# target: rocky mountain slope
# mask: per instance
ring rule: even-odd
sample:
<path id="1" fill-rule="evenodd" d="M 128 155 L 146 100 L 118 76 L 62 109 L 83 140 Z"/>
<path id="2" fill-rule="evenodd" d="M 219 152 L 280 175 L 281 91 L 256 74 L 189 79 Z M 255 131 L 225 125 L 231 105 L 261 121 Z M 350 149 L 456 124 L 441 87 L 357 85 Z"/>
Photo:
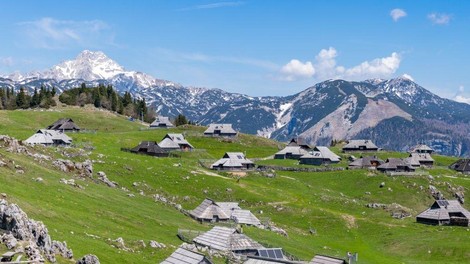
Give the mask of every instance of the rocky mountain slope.
<path id="1" fill-rule="evenodd" d="M 216 122 L 232 123 L 240 131 L 285 141 L 292 137 L 299 136 L 303 137 L 313 144 L 328 144 L 332 139 L 370 138 L 383 148 L 402 151 L 419 142 L 426 143 L 442 153 L 460 156 L 470 155 L 470 105 L 460 103 L 439 97 L 410 80 L 403 77 L 387 80 L 376 79 L 359 82 L 352 82 L 341 80 L 330 80 L 319 83 L 297 94 L 284 97 L 252 97 L 216 89 L 186 87 L 170 81 L 161 80 L 140 72 L 127 70 L 101 52 L 83 51 L 73 60 L 63 62 L 43 72 L 35 72 L 24 75 L 17 73 L 0 77 L 0 87 L 24 87 L 32 89 L 41 85 L 55 87 L 60 91 L 78 86 L 82 83 L 92 86 L 100 83 L 111 84 L 120 92 L 129 91 L 136 96 L 142 97 L 160 113 L 173 117 L 181 113 L 201 124 Z"/>

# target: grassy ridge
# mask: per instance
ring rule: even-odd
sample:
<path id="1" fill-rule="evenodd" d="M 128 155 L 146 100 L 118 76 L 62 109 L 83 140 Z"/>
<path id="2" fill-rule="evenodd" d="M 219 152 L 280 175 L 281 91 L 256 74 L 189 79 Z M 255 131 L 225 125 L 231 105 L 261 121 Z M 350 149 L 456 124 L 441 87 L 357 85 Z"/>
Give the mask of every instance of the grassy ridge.
<path id="1" fill-rule="evenodd" d="M 433 201 L 426 190 L 430 183 L 450 197 L 445 182 L 470 188 L 470 180 L 445 168 L 457 158 L 435 156 L 437 168 L 425 171 L 436 179 L 431 183 L 427 176 L 407 177 L 391 177 L 362 170 L 314 173 L 277 172 L 275 178 L 267 178 L 255 172 L 239 180 L 229 174 L 209 172 L 198 165 L 198 159 L 218 159 L 225 151 L 244 151 L 249 158 L 264 158 L 274 154 L 282 144 L 248 135 L 241 135 L 235 142 L 227 142 L 214 138 L 201 137 L 203 129 L 194 127 L 165 130 L 146 130 L 140 125 L 108 112 L 85 108 L 59 108 L 54 111 L 0 111 L 0 134 L 7 134 L 24 140 L 37 129 L 48 125 L 61 117 L 72 117 L 81 128 L 98 130 L 94 133 L 70 134 L 78 146 L 94 146 L 89 157 L 95 161 L 93 170 L 106 172 L 110 179 L 129 189 L 136 197 L 129 197 L 121 190 L 109 188 L 89 180 L 78 182 L 85 186 L 84 190 L 60 184 L 58 179 L 74 177 L 60 172 L 49 166 L 40 165 L 29 158 L 12 154 L 0 149 L 2 159 L 12 160 L 26 168 L 24 175 L 16 174 L 12 168 L 0 168 L 0 192 L 8 193 L 10 201 L 18 203 L 31 217 L 45 222 L 53 239 L 66 240 L 77 258 L 86 253 L 96 253 L 103 263 L 153 263 L 163 260 L 174 250 L 170 247 L 163 250 L 138 247 L 137 240 L 156 240 L 175 247 L 181 243 L 176 236 L 177 228 L 208 230 L 209 226 L 199 224 L 170 207 L 153 201 L 152 194 L 163 194 L 188 209 L 195 208 L 205 196 L 221 200 L 240 201 L 242 207 L 252 210 L 261 218 L 268 218 L 289 233 L 287 238 L 271 232 L 254 228 L 244 228 L 246 233 L 263 243 L 280 247 L 304 260 L 308 260 L 318 253 L 343 257 L 347 251 L 358 252 L 361 263 L 458 263 L 470 257 L 469 230 L 461 227 L 435 227 L 416 224 L 414 218 L 394 219 L 386 210 L 365 208 L 366 203 L 397 203 L 412 210 L 413 216 L 425 209 Z M 160 140 L 167 132 L 184 133 L 191 144 L 202 150 L 183 154 L 178 158 L 154 158 L 120 151 L 120 147 L 133 147 L 143 140 Z M 137 252 L 126 252 L 112 247 L 107 239 L 121 237 Z M 403 153 L 378 153 L 381 158 L 407 156 Z M 43 177 L 44 183 L 32 181 L 37 177 Z M 379 188 L 380 182 L 385 182 L 385 188 Z M 84 233 L 101 237 L 94 238 Z M 268 164 L 272 161 L 259 161 Z"/>

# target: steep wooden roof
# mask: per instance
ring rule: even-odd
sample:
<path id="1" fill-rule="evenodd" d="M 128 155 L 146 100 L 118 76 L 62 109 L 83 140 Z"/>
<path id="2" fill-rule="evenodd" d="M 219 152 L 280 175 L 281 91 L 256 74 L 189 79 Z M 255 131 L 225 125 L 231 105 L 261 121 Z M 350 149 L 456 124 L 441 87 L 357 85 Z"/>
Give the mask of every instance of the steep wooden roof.
<path id="1" fill-rule="evenodd" d="M 155 141 L 143 141 L 137 146 L 130 150 L 134 152 L 142 152 L 144 151 L 148 153 L 153 153 L 158 154 L 158 153 L 162 154 L 163 153 L 167 153 L 167 151 L 166 151 L 160 147 L 158 145 Z"/>
<path id="2" fill-rule="evenodd" d="M 62 118 L 58 120 L 51 125 L 47 127 L 47 129 L 52 130 L 80 130 L 80 129 L 74 122 L 71 118 Z"/>
<path id="3" fill-rule="evenodd" d="M 470 172 L 470 159 L 461 159 L 456 162 L 450 165 L 449 167 L 457 171 L 464 172 Z"/>
<path id="4" fill-rule="evenodd" d="M 240 168 L 248 164 L 254 164 L 251 160 L 247 159 L 243 153 L 241 152 L 226 152 L 223 157 L 211 165 L 211 168 L 222 166 L 222 167 L 231 168 Z"/>
<path id="5" fill-rule="evenodd" d="M 461 204 L 456 200 L 436 200 L 429 209 L 424 211 L 417 216 L 417 218 L 421 218 L 428 219 L 443 221 L 451 219 L 449 213 L 461 213 L 468 219 L 470 219 L 470 212 L 461 206 Z"/>
<path id="6" fill-rule="evenodd" d="M 61 144 L 68 145 L 72 143 L 72 139 L 64 133 L 60 131 L 54 130 L 40 129 L 33 135 L 24 141 L 27 144 L 35 145 L 36 144 L 50 145 L 53 144 Z"/>
<path id="7" fill-rule="evenodd" d="M 200 245 L 209 247 L 212 249 L 223 251 L 229 251 L 254 250 L 264 247 L 258 243 L 247 236 L 246 235 L 237 233 L 236 229 L 224 227 L 216 226 L 212 228 L 212 229 L 193 239 L 193 242 Z"/>
<path id="8" fill-rule="evenodd" d="M 372 166 L 372 163 L 375 162 L 379 164 L 380 165 L 384 163 L 384 161 L 380 159 L 376 156 L 365 156 L 367 157 L 362 157 L 353 161 L 350 164 L 349 162 L 349 167 L 353 167 L 366 168 Z"/>
<path id="9" fill-rule="evenodd" d="M 155 120 L 150 124 L 150 127 L 174 127 L 174 126 L 170 121 L 168 117 L 162 116 L 157 116 Z"/>
<path id="10" fill-rule="evenodd" d="M 332 257 L 321 255 L 317 255 L 308 263 L 311 264 L 346 264 L 346 261 L 342 259 Z"/>
<path id="11" fill-rule="evenodd" d="M 214 134 L 214 131 L 219 130 L 221 134 L 236 134 L 237 132 L 232 128 L 232 124 L 210 124 L 208 128 L 204 133 L 205 134 Z"/>
<path id="12" fill-rule="evenodd" d="M 163 264 L 210 264 L 211 262 L 202 254 L 195 252 L 179 247 L 166 259 L 162 262 L 160 263 Z"/>
<path id="13" fill-rule="evenodd" d="M 230 214 L 224 211 L 224 208 L 220 207 L 216 202 L 210 199 L 206 198 L 200 205 L 193 210 L 190 211 L 190 215 L 196 219 L 211 220 L 216 216 L 221 220 L 226 220 L 230 219 Z"/>
<path id="14" fill-rule="evenodd" d="M 342 148 L 345 149 L 360 149 L 360 147 L 365 147 L 365 150 L 374 150 L 379 148 L 370 140 L 349 140 L 347 144 Z"/>

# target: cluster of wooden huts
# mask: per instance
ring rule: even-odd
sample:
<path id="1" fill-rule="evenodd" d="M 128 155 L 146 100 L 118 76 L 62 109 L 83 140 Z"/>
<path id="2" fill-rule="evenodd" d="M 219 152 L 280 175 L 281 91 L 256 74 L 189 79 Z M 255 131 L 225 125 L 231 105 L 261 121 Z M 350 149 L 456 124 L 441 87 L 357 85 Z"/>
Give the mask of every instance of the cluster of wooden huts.
<path id="1" fill-rule="evenodd" d="M 152 141 L 142 141 L 135 147 L 129 150 L 130 152 L 147 155 L 159 157 L 168 157 L 172 151 L 192 151 L 194 148 L 185 138 L 183 134 L 177 133 L 169 133 L 164 136 L 160 142 Z"/>
<path id="2" fill-rule="evenodd" d="M 434 152 L 431 148 L 423 144 L 419 144 L 411 149 L 407 158 L 390 158 L 383 160 L 374 155 L 370 156 L 362 156 L 358 159 L 352 158 L 352 162 L 347 167 L 351 169 L 375 169 L 385 173 L 389 173 L 398 172 L 396 173 L 404 172 L 408 173 L 413 172 L 420 167 L 432 167 L 434 163 L 434 160 L 431 155 Z M 361 140 L 363 146 L 359 148 L 351 148 L 349 143 L 343 148 L 343 152 L 368 152 L 366 151 L 374 152 L 379 149 L 371 142 L 367 140 Z M 355 143 L 357 147 L 359 143 Z M 353 140 L 357 142 L 359 140 Z M 371 146 L 369 148 L 365 146 Z"/>
<path id="3" fill-rule="evenodd" d="M 282 248 L 268 248 L 259 243 L 242 232 L 240 228 L 236 228 L 216 225 L 210 230 L 199 235 L 190 241 L 196 246 L 192 249 L 205 248 L 212 251 L 217 251 L 227 255 L 235 255 L 237 259 L 237 263 L 252 264 L 260 264 L 283 263 L 287 264 L 304 263 L 308 262 L 302 262 L 290 260 L 285 254 Z M 248 210 L 242 210 L 237 202 L 217 202 L 207 197 L 200 205 L 193 210 L 189 211 L 189 215 L 198 221 L 216 223 L 232 221 L 239 225 L 246 225 L 262 227 L 261 221 Z M 211 260 L 205 255 L 186 247 L 181 246 L 174 251 L 162 264 L 212 264 Z M 346 260 L 322 255 L 316 255 L 309 263 L 314 264 L 346 264 Z"/>
<path id="4" fill-rule="evenodd" d="M 79 132 L 80 129 L 74 122 L 71 118 L 63 118 L 58 120 L 44 129 L 37 130 L 35 134 L 22 142 L 29 145 L 59 146 L 69 146 L 72 142 L 72 138 L 65 134 L 65 132 Z"/>
<path id="5" fill-rule="evenodd" d="M 288 144 L 285 148 L 281 150 L 274 154 L 274 159 L 294 159 L 299 160 L 299 164 L 318 165 L 323 165 L 337 163 L 341 161 L 341 157 L 332 152 L 328 147 L 321 146 L 311 147 L 300 138 L 293 138 Z"/>

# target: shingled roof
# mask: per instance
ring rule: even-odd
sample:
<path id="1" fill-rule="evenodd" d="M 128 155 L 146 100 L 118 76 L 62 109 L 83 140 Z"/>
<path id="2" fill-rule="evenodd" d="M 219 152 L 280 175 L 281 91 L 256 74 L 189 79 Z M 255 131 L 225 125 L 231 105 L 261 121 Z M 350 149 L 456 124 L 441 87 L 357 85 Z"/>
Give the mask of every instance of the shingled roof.
<path id="1" fill-rule="evenodd" d="M 254 167 L 254 163 L 250 160 L 246 158 L 244 154 L 241 152 L 226 152 L 223 157 L 211 165 L 212 170 L 213 169 L 228 169 L 226 170 L 235 169 L 249 169 Z"/>
<path id="2" fill-rule="evenodd" d="M 377 170 L 384 171 L 393 171 L 402 170 L 411 171 L 415 171 L 415 167 L 414 169 L 405 159 L 397 158 L 388 158 L 385 163 L 377 167 Z"/>
<path id="3" fill-rule="evenodd" d="M 461 159 L 457 161 L 449 166 L 449 168 L 450 168 L 457 171 L 465 173 L 470 173 L 470 159 Z"/>
<path id="4" fill-rule="evenodd" d="M 159 146 L 165 149 L 166 148 L 171 148 L 169 149 L 178 148 L 183 148 L 188 147 L 192 149 L 193 147 L 185 138 L 183 134 L 177 133 L 169 133 L 164 136 L 162 140 L 159 144 Z"/>
<path id="5" fill-rule="evenodd" d="M 204 233 L 193 239 L 193 242 L 199 245 L 206 246 L 212 249 L 223 251 L 234 251 L 255 250 L 264 247 L 244 234 L 239 233 L 233 228 L 229 228 L 225 227 L 215 226 L 210 230 Z"/>
<path id="6" fill-rule="evenodd" d="M 40 129 L 33 135 L 24 141 L 24 143 L 32 145 L 40 144 L 43 145 L 69 145 L 72 143 L 72 139 L 64 133 L 60 131 L 43 129 Z"/>
<path id="7" fill-rule="evenodd" d="M 308 154 L 308 150 L 300 146 L 288 146 L 274 154 L 276 155 L 274 156 L 283 155 L 289 155 L 301 157 L 302 156 Z"/>
<path id="8" fill-rule="evenodd" d="M 431 154 L 434 150 L 428 146 L 424 144 L 419 144 L 410 149 L 411 154 L 412 153 L 414 152 L 417 153 L 427 153 Z"/>
<path id="9" fill-rule="evenodd" d="M 365 156 L 367 157 L 362 157 L 353 161 L 350 164 L 349 162 L 349 167 L 354 168 L 367 168 L 371 167 L 378 166 L 384 163 L 384 161 L 380 159 L 376 156 Z"/>
<path id="10" fill-rule="evenodd" d="M 141 141 L 139 145 L 131 149 L 130 151 L 135 153 L 139 153 L 151 155 L 156 156 L 168 156 L 169 153 L 165 150 L 160 147 L 155 141 Z"/>
<path id="11" fill-rule="evenodd" d="M 256 226 L 261 225 L 259 219 L 255 216 L 248 210 L 242 210 L 237 202 L 216 202 L 211 199 L 206 198 L 200 205 L 193 210 L 190 211 L 190 215 L 194 218 L 198 220 L 208 221 L 217 220 L 225 221 L 231 219 L 233 219 L 236 223 Z M 218 219 L 213 219 L 215 215 Z"/>
<path id="12" fill-rule="evenodd" d="M 200 220 L 204 220 L 209 221 L 213 220 L 215 215 L 219 220 L 229 220 L 230 218 L 230 214 L 225 211 L 224 209 L 228 210 L 227 209 L 220 206 L 214 201 L 210 199 L 206 198 L 200 205 L 193 210 L 190 211 L 190 215 L 194 218 Z"/>
<path id="13" fill-rule="evenodd" d="M 434 221 L 437 223 L 443 223 L 450 221 L 452 215 L 459 215 L 468 219 L 470 219 L 470 212 L 463 208 L 460 203 L 456 200 L 436 200 L 429 209 L 424 211 L 417 216 L 417 222 L 427 222 L 431 223 Z"/>
<path id="14" fill-rule="evenodd" d="M 174 126 L 170 121 L 168 117 L 162 116 L 157 116 L 156 118 L 150 125 L 151 128 L 167 128 L 174 127 Z"/>
<path id="15" fill-rule="evenodd" d="M 432 165 L 434 162 L 434 160 L 429 153 L 421 152 L 423 153 L 414 152 L 413 151 L 407 159 L 406 157 L 406 160 L 410 165 L 420 167 L 418 166 L 425 165 Z"/>
<path id="16" fill-rule="evenodd" d="M 233 136 L 237 134 L 237 130 L 236 132 L 232 127 L 232 124 L 210 124 L 206 131 L 205 129 L 204 135 L 214 135 L 229 136 Z"/>
<path id="17" fill-rule="evenodd" d="M 343 147 L 343 151 L 377 151 L 378 149 L 378 147 L 370 140 L 349 140 L 347 144 Z"/>
<path id="18" fill-rule="evenodd" d="M 337 258 L 321 255 L 317 255 L 308 263 L 311 264 L 346 264 L 347 262 L 345 260 Z"/>
<path id="19" fill-rule="evenodd" d="M 168 258 L 164 260 L 161 264 L 211 264 L 212 262 L 210 261 L 202 254 L 185 249 L 180 247 L 175 250 Z"/>
<path id="20" fill-rule="evenodd" d="M 244 210 L 238 209 L 240 210 L 233 210 L 231 216 L 231 217 L 236 223 L 250 225 L 257 226 L 261 225 L 261 223 L 259 219 L 248 210 Z"/>
<path id="21" fill-rule="evenodd" d="M 52 130 L 69 131 L 79 131 L 80 129 L 74 122 L 71 118 L 62 118 L 58 120 L 51 125 L 47 127 L 48 130 Z"/>
<path id="22" fill-rule="evenodd" d="M 298 138 L 292 138 L 288 145 L 286 146 L 299 146 L 305 149 L 310 149 L 310 145 L 308 144 L 307 143 L 305 139 L 300 137 L 296 137 Z"/>

